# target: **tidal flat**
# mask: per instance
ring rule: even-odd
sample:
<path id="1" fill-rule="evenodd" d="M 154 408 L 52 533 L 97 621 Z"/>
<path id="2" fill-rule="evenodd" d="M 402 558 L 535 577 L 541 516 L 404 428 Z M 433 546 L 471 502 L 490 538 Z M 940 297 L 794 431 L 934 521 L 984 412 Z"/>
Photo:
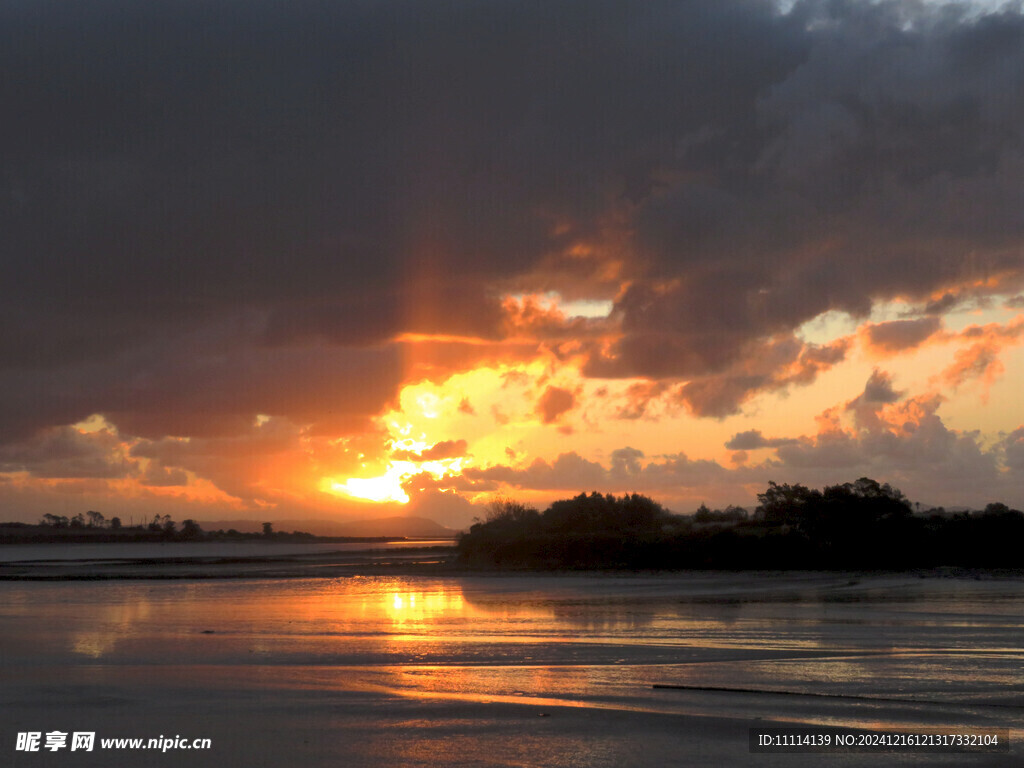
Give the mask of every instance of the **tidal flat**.
<path id="1" fill-rule="evenodd" d="M 677 574 L 482 575 L 352 575 L 324 578 L 210 580 L 14 581 L 0 585 L 0 700 L 5 722 L 0 745 L 9 766 L 147 766 L 532 766 L 1019 765 L 1024 734 L 1024 577 L 983 575 L 784 572 L 694 572 Z M 1009 753 L 752 754 L 747 747 L 750 727 L 809 726 L 887 733 L 926 733 L 999 728 L 1011 737 Z M 95 732 L 98 738 L 210 738 L 210 750 L 128 751 L 16 752 L 17 732 Z"/>

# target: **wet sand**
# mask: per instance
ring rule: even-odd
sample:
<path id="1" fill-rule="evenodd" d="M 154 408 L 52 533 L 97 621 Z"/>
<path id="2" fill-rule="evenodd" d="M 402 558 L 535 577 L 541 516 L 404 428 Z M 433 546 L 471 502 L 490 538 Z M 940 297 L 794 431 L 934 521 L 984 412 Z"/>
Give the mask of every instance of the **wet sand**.
<path id="1" fill-rule="evenodd" d="M 1021 765 L 1024 716 L 1023 582 L 1019 579 L 923 578 L 902 575 L 699 573 L 667 576 L 514 576 L 439 578 L 403 576 L 234 581 L 5 583 L 0 662 L 0 748 L 10 766 L 155 766 L 546 766 Z M 955 727 L 1008 729 L 1015 744 L 1009 754 L 750 754 L 747 729 L 775 724 L 908 732 Z M 213 739 L 211 751 L 31 753 L 13 751 L 17 731 L 95 731 L 98 738 L 179 736 Z"/>

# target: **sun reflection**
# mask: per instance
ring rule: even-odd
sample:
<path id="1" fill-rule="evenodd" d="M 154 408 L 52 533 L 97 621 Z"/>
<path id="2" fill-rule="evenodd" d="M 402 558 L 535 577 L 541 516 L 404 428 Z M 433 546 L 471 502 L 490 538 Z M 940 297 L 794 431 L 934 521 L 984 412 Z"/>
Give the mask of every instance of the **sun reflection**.
<path id="1" fill-rule="evenodd" d="M 384 596 L 382 600 L 383 612 L 394 625 L 418 624 L 434 622 L 443 617 L 461 617 L 465 615 L 466 606 L 460 589 L 442 588 L 425 592 L 398 589 Z"/>
<path id="2" fill-rule="evenodd" d="M 141 595 L 131 601 L 102 607 L 94 613 L 89 624 L 84 628 L 71 634 L 71 649 L 75 654 L 100 659 L 114 651 L 120 641 L 131 635 L 134 626 L 147 620 L 151 613 L 151 603 Z"/>

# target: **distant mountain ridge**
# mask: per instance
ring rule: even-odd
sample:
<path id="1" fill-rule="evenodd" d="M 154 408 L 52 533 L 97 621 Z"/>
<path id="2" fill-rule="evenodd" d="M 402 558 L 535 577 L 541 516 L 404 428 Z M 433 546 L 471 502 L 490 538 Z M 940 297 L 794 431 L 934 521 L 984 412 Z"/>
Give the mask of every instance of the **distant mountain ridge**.
<path id="1" fill-rule="evenodd" d="M 276 519 L 271 515 L 261 519 L 219 520 L 212 521 L 202 520 L 197 521 L 204 531 L 228 530 L 234 529 L 240 532 L 260 532 L 264 522 L 272 522 L 274 530 L 283 532 L 300 531 L 325 536 L 439 538 L 448 539 L 456 537 L 457 531 L 443 526 L 428 518 L 398 516 L 367 520 L 343 521 L 324 519 Z"/>

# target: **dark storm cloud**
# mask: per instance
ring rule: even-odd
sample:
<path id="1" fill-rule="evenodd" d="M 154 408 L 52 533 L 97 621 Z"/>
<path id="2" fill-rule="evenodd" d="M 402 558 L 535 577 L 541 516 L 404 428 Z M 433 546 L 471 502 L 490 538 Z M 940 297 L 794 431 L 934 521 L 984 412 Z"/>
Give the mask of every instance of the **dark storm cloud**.
<path id="1" fill-rule="evenodd" d="M 7 435 L 29 434 L 39 424 L 71 424 L 95 412 L 103 415 L 124 434 L 154 438 L 166 435 L 205 436 L 240 434 L 248 430 L 257 413 L 288 416 L 299 423 L 312 424 L 316 433 L 361 428 L 369 415 L 378 411 L 396 392 L 403 375 L 400 351 L 392 347 L 348 349 L 318 343 L 283 347 L 259 347 L 244 329 L 217 327 L 169 338 L 160 337 L 151 346 L 138 346 L 85 361 L 73 361 L 53 371 L 12 366 L 0 371 L 0 420 Z"/>
<path id="2" fill-rule="evenodd" d="M 917 3 L 801 2 L 785 17 L 756 0 L 697 2 L 312 2 L 131 3 L 110 1 L 82 4 L 18 3 L 0 9 L 0 221 L 3 280 L 0 284 L 0 435 L 29 432 L 101 411 L 139 435 L 237 431 L 254 411 L 341 425 L 377 409 L 395 386 L 394 353 L 378 345 L 405 331 L 498 337 L 502 288 L 557 289 L 540 273 L 573 274 L 558 254 L 617 230 L 625 243 L 623 278 L 632 281 L 616 306 L 624 335 L 609 358 L 590 372 L 663 378 L 728 375 L 732 393 L 708 411 L 726 412 L 761 384 L 735 367 L 749 345 L 834 307 L 862 313 L 876 296 L 924 295 L 968 277 L 1020 274 L 1024 99 L 1024 19 L 1014 12 L 966 23 L 947 8 L 931 11 Z M 248 325 L 232 351 L 207 358 L 203 340 L 243 317 Z M 386 382 L 371 395 L 359 394 L 359 381 Z"/>
<path id="3" fill-rule="evenodd" d="M 14 312 L 23 317 L 46 312 L 48 341 L 59 340 L 60 356 L 77 353 L 80 321 L 102 322 L 103 347 L 121 341 L 106 328 L 141 318 L 201 322 L 203 315 L 254 306 L 269 312 L 268 332 L 273 340 L 319 332 L 351 344 L 379 340 L 402 330 L 434 330 L 435 321 L 407 316 L 409 306 L 433 303 L 451 317 L 457 304 L 431 283 L 463 275 L 462 304 L 485 305 L 480 280 L 514 273 L 536 256 L 541 228 L 500 155 L 487 150 L 517 106 L 500 89 L 511 73 L 510 53 L 487 57 L 487 18 L 466 7 L 446 20 L 426 8 L 307 3 L 197 5 L 157 2 L 144 4 L 103 3 L 75 8 L 44 6 L 7 10 L 4 16 L 4 187 L 2 217 Z M 39 346 L 8 350 L 37 363 Z M 18 336 L 31 338 L 38 323 L 25 320 Z M 485 328 L 498 317 L 493 309 L 476 322 Z"/>
<path id="4" fill-rule="evenodd" d="M 607 375 L 688 376 L 721 369 L 740 356 L 748 340 L 789 329 L 830 308 L 863 315 L 873 300 L 903 295 L 924 299 L 937 290 L 968 280 L 1002 275 L 1010 288 L 1021 281 L 1024 222 L 1017 212 L 1024 201 L 1024 17 L 1011 12 L 966 23 L 953 8 L 895 2 L 871 3 L 798 3 L 789 19 L 806 27 L 792 53 L 804 46 L 798 66 L 760 87 L 755 98 L 739 104 L 680 149 L 675 183 L 651 196 L 636 214 L 637 245 L 649 264 L 646 279 L 635 281 L 617 303 L 626 333 L 610 365 L 593 367 Z"/>

